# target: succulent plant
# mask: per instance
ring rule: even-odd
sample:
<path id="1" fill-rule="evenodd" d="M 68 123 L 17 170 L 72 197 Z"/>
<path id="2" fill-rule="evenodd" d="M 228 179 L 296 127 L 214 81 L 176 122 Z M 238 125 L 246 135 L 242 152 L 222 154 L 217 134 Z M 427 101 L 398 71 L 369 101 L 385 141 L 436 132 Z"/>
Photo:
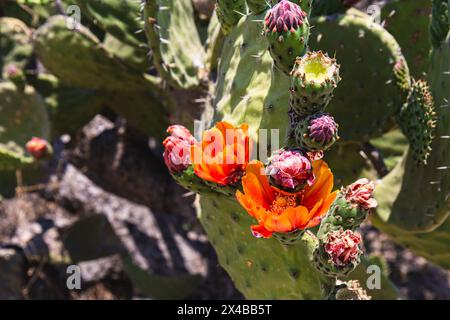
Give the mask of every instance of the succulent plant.
<path id="1" fill-rule="evenodd" d="M 69 17 L 60 15 L 52 16 L 34 32 L 35 53 L 48 72 L 32 77 L 25 72 L 26 82 L 22 88 L 8 80 L 0 83 L 1 107 L 1 119 L 16 119 L 5 124 L 6 131 L 0 131 L 0 169 L 12 169 L 34 162 L 24 147 L 33 136 L 50 141 L 50 126 L 54 132 L 76 131 L 103 107 L 107 107 L 147 135 L 162 139 L 167 126 L 170 136 L 164 140 L 164 159 L 174 179 L 181 185 L 199 194 L 196 204 L 199 217 L 223 266 L 239 289 L 248 298 L 336 299 L 349 298 L 395 299 L 399 294 L 384 276 L 381 290 L 372 290 L 366 286 L 368 260 L 364 255 L 358 228 L 370 212 L 375 225 L 417 253 L 449 269 L 447 243 L 449 239 L 449 119 L 448 93 L 449 29 L 448 0 L 433 0 L 429 37 L 433 46 L 429 62 L 416 69 L 411 57 L 425 48 L 421 36 L 419 48 L 406 48 L 406 41 L 412 31 L 394 19 L 403 19 L 401 14 L 390 16 L 386 29 L 366 14 L 350 7 L 358 1 L 270 1 L 218 0 L 204 47 L 199 34 L 190 0 L 161 0 L 124 3 L 118 0 L 103 3 L 79 1 L 86 15 L 76 31 L 67 28 Z M 9 28 L 5 38 L 12 46 L 2 52 L 5 60 L 23 71 L 31 57 L 33 48 L 19 45 L 29 41 L 30 31 L 20 22 L 3 17 L 0 22 Z M 195 140 L 185 127 L 168 125 L 177 122 L 192 130 L 192 114 L 186 111 L 199 100 L 206 101 L 201 119 L 204 133 Z M 261 151 L 266 143 L 260 129 L 276 130 L 282 145 L 270 145 L 269 162 L 252 161 L 252 151 Z M 382 174 L 378 164 L 364 148 L 378 146 L 380 154 L 396 149 L 387 175 Z M 409 149 L 398 147 L 394 130 L 402 129 L 409 143 Z M 412 6 L 410 1 L 393 1 L 397 7 Z M 426 65 L 430 67 L 426 80 L 421 79 Z M 416 25 L 424 35 L 423 20 Z M 364 175 L 378 181 L 376 185 L 367 180 Z M 361 152 L 373 160 L 368 164 Z"/>

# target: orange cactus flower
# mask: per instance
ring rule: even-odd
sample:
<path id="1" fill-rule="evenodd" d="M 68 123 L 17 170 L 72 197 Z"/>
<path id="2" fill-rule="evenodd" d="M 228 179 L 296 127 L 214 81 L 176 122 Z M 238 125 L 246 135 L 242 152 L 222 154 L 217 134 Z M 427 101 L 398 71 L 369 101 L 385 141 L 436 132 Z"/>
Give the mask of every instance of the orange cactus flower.
<path id="1" fill-rule="evenodd" d="M 216 183 L 223 186 L 236 184 L 240 180 L 243 175 L 250 156 L 251 141 L 248 132 L 248 125 L 244 124 L 239 127 L 235 127 L 227 122 L 218 122 L 215 127 L 203 133 L 202 141 L 196 144 L 191 147 L 191 157 L 196 175 L 205 180 Z"/>
<path id="2" fill-rule="evenodd" d="M 333 187 L 334 179 L 333 175 L 327 164 L 322 160 L 317 160 L 313 162 L 313 168 L 316 179 L 312 185 L 306 187 L 298 193 L 292 194 L 284 192 L 270 185 L 268 178 L 264 173 L 264 165 L 259 161 L 253 161 L 247 165 L 245 176 L 242 178 L 243 194 L 240 190 L 236 192 L 237 199 L 250 215 L 258 221 L 258 225 L 252 226 L 253 234 L 257 237 L 270 238 L 273 233 L 284 233 L 307 229 L 318 225 L 323 217 L 327 212 L 337 195 L 338 191 L 331 192 Z"/>

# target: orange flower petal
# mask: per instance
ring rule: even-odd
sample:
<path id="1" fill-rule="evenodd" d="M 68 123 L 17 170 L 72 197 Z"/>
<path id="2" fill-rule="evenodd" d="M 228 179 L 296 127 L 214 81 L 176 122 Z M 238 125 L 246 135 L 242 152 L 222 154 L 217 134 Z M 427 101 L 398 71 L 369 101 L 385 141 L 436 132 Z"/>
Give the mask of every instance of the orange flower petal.
<path id="1" fill-rule="evenodd" d="M 298 207 L 289 208 L 285 210 L 286 211 L 282 214 L 288 216 L 289 218 L 292 222 L 293 226 L 293 230 L 296 229 L 304 229 L 313 216 L 313 213 L 309 211 L 306 207 L 302 206 L 298 206 Z"/>
<path id="2" fill-rule="evenodd" d="M 264 227 L 268 230 L 272 232 L 280 232 L 280 233 L 293 231 L 291 230 L 295 229 L 287 215 L 278 215 L 273 213 L 269 213 L 267 216 L 266 220 L 264 222 Z"/>
<path id="3" fill-rule="evenodd" d="M 272 188 L 266 175 L 264 175 L 264 164 L 261 162 L 256 160 L 249 163 L 246 168 L 246 174 L 252 174 L 256 176 L 258 178 L 259 184 L 266 199 L 271 203 L 275 200 L 276 196 L 275 190 Z"/>
<path id="4" fill-rule="evenodd" d="M 326 198 L 330 193 L 333 187 L 334 180 L 331 171 L 325 161 L 319 160 L 313 161 L 314 172 L 316 179 L 313 185 L 309 187 L 305 188 L 305 192 L 302 204 L 310 210 L 314 208 L 315 204 L 321 200 Z"/>
<path id="5" fill-rule="evenodd" d="M 257 236 L 255 235 L 261 236 L 265 238 L 269 238 L 272 236 L 272 232 L 271 232 L 264 228 L 264 226 L 260 225 L 254 225 L 252 226 L 251 227 L 252 231 L 255 236 Z"/>

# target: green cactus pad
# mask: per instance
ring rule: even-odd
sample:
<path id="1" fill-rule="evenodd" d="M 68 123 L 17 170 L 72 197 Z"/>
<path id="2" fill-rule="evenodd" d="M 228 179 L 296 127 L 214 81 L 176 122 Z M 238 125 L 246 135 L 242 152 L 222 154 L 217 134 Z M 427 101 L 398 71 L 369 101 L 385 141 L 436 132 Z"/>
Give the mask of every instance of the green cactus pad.
<path id="1" fill-rule="evenodd" d="M 400 162 L 405 152 L 408 147 L 408 140 L 403 134 L 400 129 L 395 129 L 383 135 L 382 137 L 371 140 L 370 143 L 380 152 L 386 166 L 389 172 Z"/>
<path id="2" fill-rule="evenodd" d="M 426 164 L 429 155 L 431 151 L 431 146 L 434 136 L 434 132 L 436 125 L 436 115 L 434 102 L 429 89 L 428 84 L 424 81 L 418 80 L 413 83 L 406 102 L 401 111 L 398 117 L 398 122 L 403 132 L 408 138 L 413 159 L 420 163 Z"/>
<path id="3" fill-rule="evenodd" d="M 0 77 L 4 74 L 5 68 L 10 64 L 14 64 L 18 69 L 23 69 L 28 62 L 33 52 L 33 47 L 30 42 L 31 38 L 31 32 L 23 22 L 14 18 L 2 17 L 0 20 Z"/>
<path id="4" fill-rule="evenodd" d="M 14 84 L 7 82 L 0 82 L 0 170 L 13 170 L 34 162 L 33 158 L 25 152 L 25 144 L 33 137 L 38 137 L 47 140 L 49 139 L 50 129 L 49 121 L 46 108 L 41 97 L 35 91 L 32 87 L 28 86 L 22 90 L 18 90 Z"/>
<path id="5" fill-rule="evenodd" d="M 331 100 L 334 90 L 341 79 L 339 75 L 339 70 L 340 66 L 336 64 L 336 60 L 328 58 L 328 55 L 320 52 L 309 52 L 301 58 L 297 58 L 291 73 L 292 85 L 290 89 L 291 94 L 290 105 L 302 118 L 324 110 Z"/>
<path id="6" fill-rule="evenodd" d="M 402 91 L 396 84 L 394 72 L 394 67 L 397 62 L 403 59 L 399 45 L 391 35 L 379 25 L 372 22 L 371 18 L 356 10 L 350 10 L 348 14 L 326 18 L 322 17 L 310 22 L 314 26 L 310 41 L 310 47 L 327 52 L 331 56 L 335 55 L 341 66 L 340 71 L 342 79 L 327 110 L 332 114 L 340 125 L 340 135 L 343 140 L 363 141 L 382 135 L 394 126 L 394 119 L 403 104 Z"/>
<path id="7" fill-rule="evenodd" d="M 128 65 L 138 70 L 147 70 L 151 65 L 151 57 L 148 56 L 148 51 L 141 48 L 133 46 L 121 41 L 110 34 L 106 34 L 103 41 L 103 44 L 107 51 L 108 51 Z"/>
<path id="8" fill-rule="evenodd" d="M 298 229 L 287 233 L 273 233 L 273 237 L 279 241 L 282 244 L 286 246 L 290 246 L 296 244 L 302 238 L 305 231 L 305 230 Z"/>
<path id="9" fill-rule="evenodd" d="M 249 124 L 249 132 L 254 141 L 258 141 L 258 128 L 280 129 L 279 137 L 284 137 L 287 121 L 287 112 L 289 107 L 288 98 L 289 78 L 277 70 L 272 70 L 273 61 L 267 50 L 268 44 L 262 33 L 264 14 L 256 15 L 252 14 L 243 19 L 239 23 L 227 37 L 224 45 L 218 71 L 218 80 L 215 93 L 215 121 L 223 120 L 234 124 L 245 123 Z"/>
<path id="10" fill-rule="evenodd" d="M 37 78 L 33 80 L 33 85 L 43 97 L 47 106 L 49 107 L 49 112 L 52 125 L 52 137 L 56 137 L 65 134 L 72 134 L 81 128 L 91 120 L 94 116 L 100 112 L 105 101 L 97 91 L 93 90 L 70 87 L 62 85 L 57 78 L 49 74 L 39 74 Z"/>
<path id="11" fill-rule="evenodd" d="M 254 13 L 257 14 L 262 13 L 265 9 L 269 7 L 269 4 L 267 0 L 246 0 L 248 8 Z"/>
<path id="12" fill-rule="evenodd" d="M 404 230 L 399 237 L 399 242 L 411 244 L 411 249 L 422 254 L 427 250 L 426 256 L 439 263 L 444 263 L 448 266 L 449 262 L 442 261 L 440 257 L 433 258 L 434 252 L 440 252 L 438 247 L 427 246 L 427 239 L 432 239 L 448 237 L 448 217 L 450 213 L 449 199 L 450 189 L 450 141 L 449 137 L 450 119 L 450 109 L 448 93 L 450 92 L 450 81 L 448 61 L 450 61 L 450 36 L 439 49 L 435 49 L 431 57 L 429 77 L 430 88 L 436 104 L 437 119 L 434 139 L 431 145 L 432 152 L 428 158 L 426 165 L 420 165 L 413 159 L 413 155 L 410 151 L 405 154 L 404 158 L 389 175 L 385 177 L 377 187 L 375 193 L 380 206 L 377 210 L 379 226 L 388 233 L 393 230 Z M 435 229 L 444 231 L 434 233 Z M 428 234 L 419 234 L 424 232 L 431 232 Z M 443 253 L 436 253 L 437 257 Z"/>
<path id="13" fill-rule="evenodd" d="M 312 238 L 307 233 L 293 246 L 283 246 L 275 238 L 267 239 L 256 239 L 252 234 L 250 228 L 254 221 L 233 198 L 218 195 L 214 196 L 200 196 L 199 216 L 211 242 L 217 251 L 220 263 L 230 275 L 238 289 L 249 299 L 320 299 L 324 293 L 322 287 L 326 280 L 314 268 L 311 263 L 311 253 L 315 244 Z"/>
<path id="14" fill-rule="evenodd" d="M 333 147 L 325 152 L 324 159 L 328 164 L 332 170 L 334 177 L 335 186 L 343 186 L 351 183 L 360 178 L 366 177 L 371 179 L 375 179 L 377 178 L 375 170 L 367 159 L 362 156 L 362 148 L 360 144 L 349 142 L 338 141 Z"/>
<path id="15" fill-rule="evenodd" d="M 429 39 L 429 35 L 428 31 L 431 0 L 393 0 L 381 8 L 381 19 L 384 23 L 385 28 L 393 35 L 400 45 L 407 61 L 412 65 L 411 74 L 418 78 L 428 71 Z"/>
<path id="16" fill-rule="evenodd" d="M 151 90 L 158 91 L 156 80 L 145 75 L 141 72 L 124 64 L 105 49 L 96 37 L 88 30 L 81 25 L 75 30 L 71 30 L 67 27 L 68 23 L 67 18 L 62 16 L 53 16 L 35 32 L 35 47 L 38 56 L 47 69 L 57 76 L 64 84 L 81 88 L 125 91 L 142 90 Z"/>
<path id="17" fill-rule="evenodd" d="M 340 13 L 344 13 L 348 7 L 349 6 L 345 5 L 345 0 L 313 0 L 313 4 L 312 9 L 311 16 L 318 16 L 331 15 Z M 354 1 L 352 2 L 356 2 L 358 1 Z"/>
<path id="18" fill-rule="evenodd" d="M 143 24 L 140 11 L 141 7 L 139 1 L 133 1 L 111 0 L 106 1 L 96 0 L 91 1 L 81 0 L 68 0 L 66 4 L 75 4 L 79 6 L 82 14 L 82 18 L 86 17 L 94 24 L 106 32 L 123 42 L 136 47 L 139 47 L 146 42 L 144 31 L 143 33 Z"/>
<path id="19" fill-rule="evenodd" d="M 203 71 L 205 67 L 206 54 L 200 40 L 195 24 L 192 4 L 190 0 L 160 0 L 154 1 L 146 0 L 144 8 L 145 30 L 150 47 L 152 51 L 153 62 L 160 76 L 173 86 L 183 88 L 190 88 L 198 86 L 203 76 Z"/>
<path id="20" fill-rule="evenodd" d="M 230 33 L 231 28 L 237 24 L 242 17 L 246 15 L 247 11 L 246 4 L 246 0 L 217 0 L 216 7 L 216 13 L 222 27 L 223 32 L 226 34 Z"/>
<path id="21" fill-rule="evenodd" d="M 205 45 L 206 49 L 206 54 L 207 68 L 211 73 L 215 73 L 217 70 L 217 68 L 223 46 L 225 35 L 222 30 L 215 11 L 211 17 L 207 32 L 207 40 Z"/>
<path id="22" fill-rule="evenodd" d="M 432 17 L 430 25 L 430 37 L 431 43 L 434 48 L 440 48 L 443 42 L 444 44 L 448 33 L 450 26 L 450 0 L 433 0 L 432 13 Z"/>

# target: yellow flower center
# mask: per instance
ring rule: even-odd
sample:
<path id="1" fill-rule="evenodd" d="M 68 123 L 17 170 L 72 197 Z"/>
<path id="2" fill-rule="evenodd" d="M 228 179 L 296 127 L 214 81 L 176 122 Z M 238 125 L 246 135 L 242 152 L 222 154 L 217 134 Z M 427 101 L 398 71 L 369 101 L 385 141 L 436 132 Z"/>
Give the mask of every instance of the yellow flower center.
<path id="1" fill-rule="evenodd" d="M 299 198 L 295 195 L 290 196 L 286 196 L 281 194 L 278 194 L 275 199 L 272 203 L 270 210 L 271 211 L 278 214 L 279 215 L 283 213 L 283 211 L 290 207 L 294 207 L 297 206 L 297 198 Z"/>

